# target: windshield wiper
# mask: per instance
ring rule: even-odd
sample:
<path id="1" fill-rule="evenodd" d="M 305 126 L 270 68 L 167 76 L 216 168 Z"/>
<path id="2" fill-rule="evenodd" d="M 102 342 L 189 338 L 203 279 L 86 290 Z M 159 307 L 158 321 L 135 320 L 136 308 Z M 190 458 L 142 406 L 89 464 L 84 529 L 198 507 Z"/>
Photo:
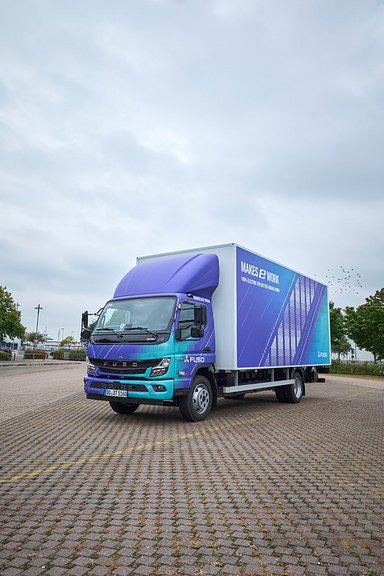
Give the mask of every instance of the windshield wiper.
<path id="1" fill-rule="evenodd" d="M 127 332 L 132 332 L 134 331 L 139 332 L 143 332 L 151 335 L 154 339 L 158 339 L 158 334 L 155 332 L 149 330 L 148 328 L 140 326 L 136 326 L 132 327 L 128 327 L 121 331 L 118 331 L 112 328 L 107 327 L 94 330 L 94 335 L 96 338 L 100 338 L 103 332 L 110 332 L 115 335 L 122 340 Z"/>
<path id="2" fill-rule="evenodd" d="M 104 328 L 96 329 L 95 332 L 102 332 L 107 331 L 111 332 L 121 338 L 123 337 L 121 332 L 115 330 L 115 329 L 107 327 Z"/>
<path id="3" fill-rule="evenodd" d="M 157 333 L 152 331 L 145 327 L 140 326 L 136 326 L 134 327 L 130 327 L 125 329 L 124 331 L 143 331 L 146 333 L 150 334 L 155 337 L 156 337 L 157 339 L 158 335 Z"/>

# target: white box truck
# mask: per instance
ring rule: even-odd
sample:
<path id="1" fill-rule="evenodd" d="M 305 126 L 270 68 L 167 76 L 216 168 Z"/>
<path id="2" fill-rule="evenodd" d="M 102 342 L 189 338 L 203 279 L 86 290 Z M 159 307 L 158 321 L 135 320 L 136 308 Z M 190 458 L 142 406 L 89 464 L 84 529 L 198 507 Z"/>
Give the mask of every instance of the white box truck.
<path id="1" fill-rule="evenodd" d="M 87 312 L 82 317 L 82 339 L 88 341 L 88 369 L 84 381 L 86 397 L 92 399 L 108 401 L 114 411 L 125 414 L 133 413 L 141 404 L 178 406 L 183 417 L 191 422 L 205 419 L 220 398 L 242 398 L 246 394 L 272 388 L 279 402 L 299 403 L 305 393 L 305 383 L 320 381 L 316 367 L 330 365 L 330 337 L 328 293 L 325 285 L 235 244 L 226 244 L 138 258 L 136 264 L 120 281 L 112 297 L 98 315 L 97 323 L 91 332 Z"/>

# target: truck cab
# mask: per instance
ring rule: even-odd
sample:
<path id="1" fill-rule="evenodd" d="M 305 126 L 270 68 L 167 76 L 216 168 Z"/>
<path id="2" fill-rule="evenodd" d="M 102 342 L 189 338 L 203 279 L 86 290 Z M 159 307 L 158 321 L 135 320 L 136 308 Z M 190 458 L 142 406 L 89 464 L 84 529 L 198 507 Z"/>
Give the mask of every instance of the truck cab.
<path id="1" fill-rule="evenodd" d="M 218 264 L 216 255 L 200 255 L 169 259 L 160 266 L 158 262 L 140 264 L 124 277 L 115 291 L 114 298 L 108 301 L 102 310 L 92 332 L 88 329 L 88 314 L 83 314 L 82 338 L 88 341 L 88 361 L 87 374 L 84 380 L 86 397 L 93 399 L 107 400 L 115 411 L 121 413 L 132 413 L 142 404 L 177 405 L 186 419 L 194 421 L 205 418 L 215 400 L 214 382 L 211 376 L 215 360 L 215 335 L 211 296 L 218 283 Z M 192 399 L 188 400 L 191 384 L 198 375 L 197 388 L 192 394 Z M 180 288 L 194 290 L 180 292 Z"/>

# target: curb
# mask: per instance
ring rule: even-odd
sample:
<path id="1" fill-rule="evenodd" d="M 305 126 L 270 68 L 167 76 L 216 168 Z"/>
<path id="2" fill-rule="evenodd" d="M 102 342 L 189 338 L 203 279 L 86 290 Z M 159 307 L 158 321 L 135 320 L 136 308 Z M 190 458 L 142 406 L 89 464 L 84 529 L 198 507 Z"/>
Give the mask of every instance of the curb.
<path id="1" fill-rule="evenodd" d="M 14 361 L 0 362 L 0 367 L 10 367 L 31 366 L 42 366 L 72 364 L 78 364 L 86 360 L 28 360 L 26 361 Z"/>

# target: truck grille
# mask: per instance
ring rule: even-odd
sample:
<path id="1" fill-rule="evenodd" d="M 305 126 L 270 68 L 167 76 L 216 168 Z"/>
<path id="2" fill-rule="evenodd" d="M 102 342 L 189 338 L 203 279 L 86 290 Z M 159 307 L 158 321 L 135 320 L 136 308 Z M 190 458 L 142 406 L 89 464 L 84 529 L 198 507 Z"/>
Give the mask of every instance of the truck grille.
<path id="1" fill-rule="evenodd" d="M 148 390 L 145 385 L 137 384 L 127 384 L 118 382 L 114 382 L 110 384 L 103 382 L 104 383 L 97 382 L 93 382 L 91 386 L 94 389 L 103 389 L 111 387 L 115 390 L 126 390 L 129 392 L 147 392 Z"/>
<path id="2" fill-rule="evenodd" d="M 118 370 L 104 369 L 103 367 L 99 369 L 101 372 L 103 377 L 113 379 L 117 377 L 120 379 L 124 379 L 127 378 L 132 375 L 141 375 L 145 374 L 145 369 L 127 369 L 123 371 Z"/>
<path id="3" fill-rule="evenodd" d="M 155 359 L 139 361 L 118 361 L 104 360 L 89 358 L 89 361 L 100 369 L 104 374 L 120 375 L 126 374 L 127 375 L 143 375 L 147 369 L 158 365 L 161 359 Z"/>

